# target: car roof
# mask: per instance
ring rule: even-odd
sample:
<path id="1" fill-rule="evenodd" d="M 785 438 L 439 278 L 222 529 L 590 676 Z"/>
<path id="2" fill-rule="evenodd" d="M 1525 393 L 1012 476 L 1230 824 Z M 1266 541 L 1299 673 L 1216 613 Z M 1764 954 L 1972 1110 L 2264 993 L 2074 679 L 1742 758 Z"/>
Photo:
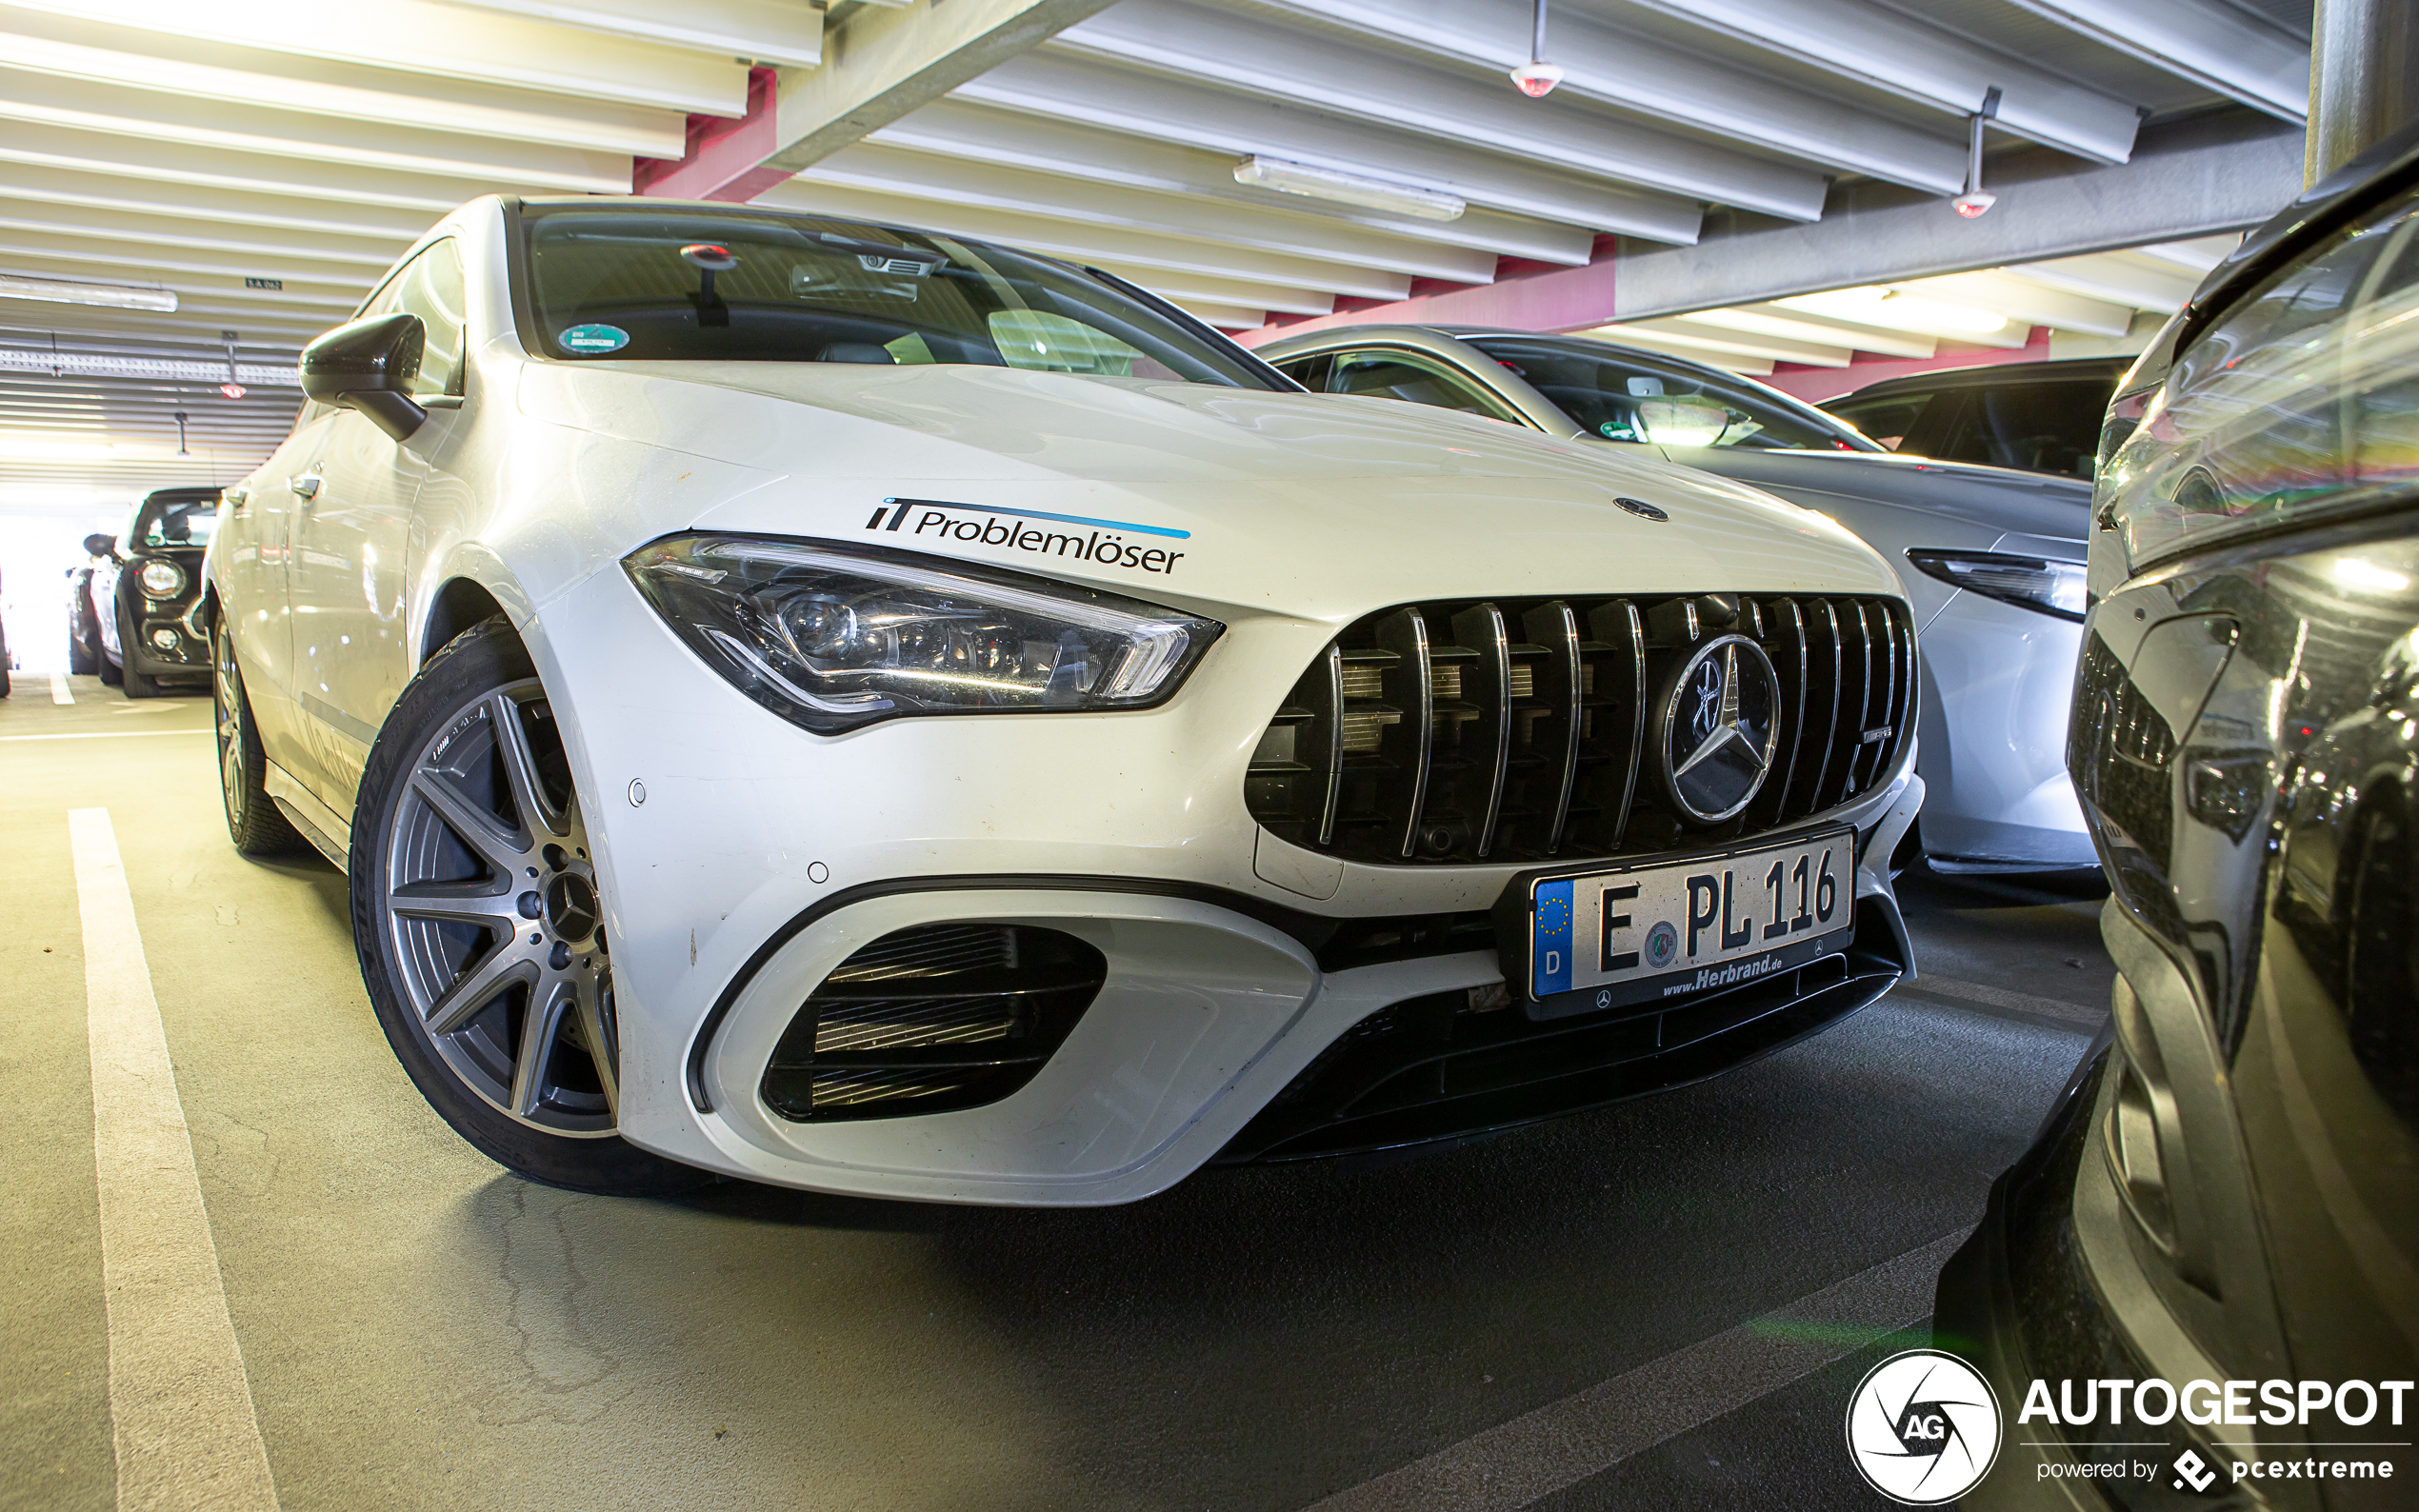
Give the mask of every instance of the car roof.
<path id="1" fill-rule="evenodd" d="M 1989 387 L 2025 387 L 2039 384 L 2095 380 L 2114 384 L 2134 362 L 2132 355 L 2114 357 L 2072 359 L 2046 362 L 2010 363 L 1928 371 L 1885 379 L 1820 402 L 1824 408 L 1846 401 L 1935 392 L 1943 389 Z"/>

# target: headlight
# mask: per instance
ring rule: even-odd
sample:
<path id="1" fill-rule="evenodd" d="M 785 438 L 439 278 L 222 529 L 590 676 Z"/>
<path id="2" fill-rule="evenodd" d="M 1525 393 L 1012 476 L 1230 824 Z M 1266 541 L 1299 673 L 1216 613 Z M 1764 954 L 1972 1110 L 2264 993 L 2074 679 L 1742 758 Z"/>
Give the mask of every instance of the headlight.
<path id="1" fill-rule="evenodd" d="M 1935 579 L 2023 607 L 2078 623 L 2083 620 L 2086 604 L 2086 566 L 1998 552 L 1909 549 L 1906 557 L 1920 570 Z"/>
<path id="2" fill-rule="evenodd" d="M 144 565 L 139 576 L 140 586 L 147 595 L 159 599 L 171 598 L 183 589 L 187 581 L 185 571 L 173 562 L 164 559 L 154 559 Z"/>
<path id="3" fill-rule="evenodd" d="M 1136 601 L 980 567 L 801 542 L 704 535 L 668 538 L 636 550 L 623 563 L 642 593 L 688 646 L 737 687 L 782 717 L 816 733 L 836 734 L 882 720 L 910 715 L 1115 710 L 1151 706 L 1173 693 L 1224 626 Z"/>

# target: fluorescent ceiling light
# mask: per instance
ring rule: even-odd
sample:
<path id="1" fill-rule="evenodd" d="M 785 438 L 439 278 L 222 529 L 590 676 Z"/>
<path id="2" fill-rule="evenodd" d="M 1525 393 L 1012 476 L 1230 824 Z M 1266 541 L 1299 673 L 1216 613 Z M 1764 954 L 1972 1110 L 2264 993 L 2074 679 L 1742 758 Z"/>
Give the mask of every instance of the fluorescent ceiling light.
<path id="1" fill-rule="evenodd" d="M 169 312 L 178 308 L 178 297 L 171 289 L 28 277 L 0 273 L 0 298 L 8 298 Z"/>
<path id="2" fill-rule="evenodd" d="M 1773 300 L 1774 306 L 1847 322 L 1922 333 L 1953 336 L 1963 334 L 1987 335 L 2001 332 L 2009 325 L 2006 315 L 1911 294 L 1893 287 L 1866 286 Z"/>
<path id="3" fill-rule="evenodd" d="M 1314 166 L 1254 155 L 1238 161 L 1232 178 L 1239 184 L 1438 221 L 1453 221 L 1463 216 L 1467 202 L 1452 194 Z"/>

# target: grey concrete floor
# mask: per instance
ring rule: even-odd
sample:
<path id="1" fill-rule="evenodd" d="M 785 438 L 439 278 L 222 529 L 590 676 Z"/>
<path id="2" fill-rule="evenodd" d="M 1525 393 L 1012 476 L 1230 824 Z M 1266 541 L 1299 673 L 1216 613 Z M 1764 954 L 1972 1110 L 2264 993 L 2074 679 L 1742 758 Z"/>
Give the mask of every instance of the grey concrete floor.
<path id="1" fill-rule="evenodd" d="M 2023 1146 L 2108 1002 L 2092 883 L 1905 881 L 1928 980 L 1809 1043 L 1704 1085 L 1396 1164 L 1213 1169 L 1144 1204 L 1090 1212 L 929 1208 L 730 1184 L 677 1202 L 595 1200 L 519 1182 L 459 1143 L 411 1089 L 372 1021 L 352 959 L 341 876 L 317 861 L 261 865 L 231 851 L 219 815 L 205 699 L 132 702 L 85 677 L 65 707 L 30 679 L 0 709 L 0 1123 L 10 1158 L 0 1290 L 0 1508 L 115 1506 L 81 944 L 65 812 L 106 806 L 122 851 L 255 1409 L 283 1508 L 1299 1508 L 1650 1362 L 1973 1223 L 1991 1179 Z M 1882 1505 L 1847 1463 L 1838 1425 L 1864 1365 L 1905 1340 L 1875 1336 L 1849 1357 L 1567 1486 L 1553 1507 Z"/>

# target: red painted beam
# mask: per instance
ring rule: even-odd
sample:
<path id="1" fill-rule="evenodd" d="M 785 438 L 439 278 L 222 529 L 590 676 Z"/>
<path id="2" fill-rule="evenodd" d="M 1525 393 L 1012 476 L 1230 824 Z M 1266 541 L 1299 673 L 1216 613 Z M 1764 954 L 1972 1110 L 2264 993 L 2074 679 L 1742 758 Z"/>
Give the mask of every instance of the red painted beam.
<path id="1" fill-rule="evenodd" d="M 1451 324 L 1497 327 L 1508 329 L 1557 331 L 1586 328 L 1618 319 L 1614 304 L 1615 237 L 1603 237 L 1590 265 L 1507 276 L 1514 260 L 1503 259 L 1495 283 L 1420 294 L 1403 300 L 1347 308 L 1339 299 L 1337 312 L 1240 333 L 1235 339 L 1249 346 L 1306 331 L 1363 324 Z"/>
<path id="2" fill-rule="evenodd" d="M 633 165 L 634 194 L 679 199 L 745 202 L 791 176 L 791 172 L 761 166 L 776 151 L 777 70 L 761 66 L 750 68 L 746 114 L 736 120 L 701 114 L 688 116 L 687 153 L 678 160 L 640 158 Z"/>

